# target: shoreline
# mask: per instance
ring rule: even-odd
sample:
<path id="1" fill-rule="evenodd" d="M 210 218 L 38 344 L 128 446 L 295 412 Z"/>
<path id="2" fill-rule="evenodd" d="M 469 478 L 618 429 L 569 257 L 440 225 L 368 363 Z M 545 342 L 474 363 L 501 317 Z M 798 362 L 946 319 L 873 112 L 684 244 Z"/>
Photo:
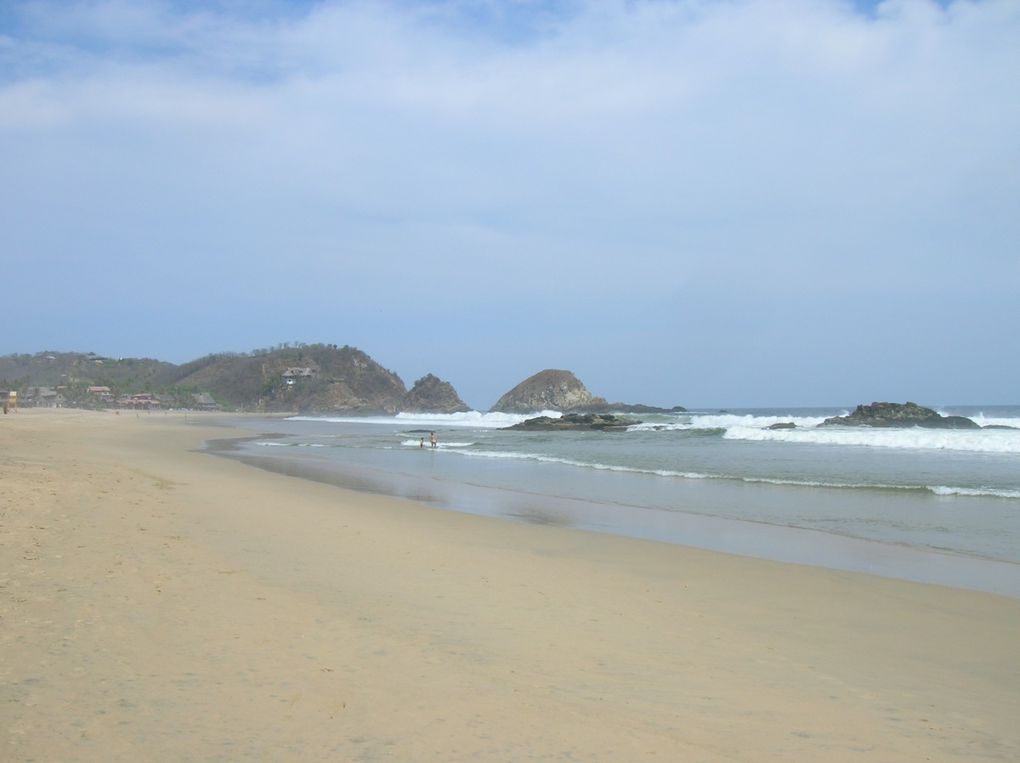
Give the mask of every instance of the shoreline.
<path id="1" fill-rule="evenodd" d="M 208 442 L 208 452 L 274 473 L 371 494 L 408 498 L 439 509 L 543 526 L 554 525 L 753 558 L 991 593 L 1020 599 L 1020 564 L 947 551 L 860 538 L 834 532 L 678 510 L 668 512 L 636 506 L 621 507 L 584 500 L 540 494 L 510 493 L 504 489 L 449 483 L 424 485 L 421 479 L 391 471 L 369 474 L 363 468 L 321 463 L 294 456 L 256 453 L 242 450 L 243 443 L 288 436 L 282 433 L 266 433 Z M 629 516 L 622 520 L 621 508 Z"/>
<path id="2" fill-rule="evenodd" d="M 389 761 L 588 760 L 815 761 L 867 756 L 889 762 L 1015 760 L 1020 752 L 1020 643 L 1020 602 L 1002 596 L 755 559 L 565 528 L 513 523 L 282 476 L 194 450 L 224 430 L 163 416 L 24 414 L 0 424 L 0 469 L 3 491 L 0 597 L 0 740 L 11 759 L 364 760 Z"/>

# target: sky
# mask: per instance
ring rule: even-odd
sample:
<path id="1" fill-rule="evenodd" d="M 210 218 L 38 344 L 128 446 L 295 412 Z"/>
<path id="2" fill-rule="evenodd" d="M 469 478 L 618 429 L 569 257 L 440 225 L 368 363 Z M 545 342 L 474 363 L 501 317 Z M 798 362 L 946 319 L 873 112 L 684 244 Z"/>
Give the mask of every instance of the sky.
<path id="1" fill-rule="evenodd" d="M 0 354 L 60 349 L 184 362 L 215 351 L 245 351 L 287 341 L 358 346 L 410 384 L 430 371 L 451 382 L 469 404 L 482 410 L 526 376 L 546 368 L 570 369 L 596 394 L 615 401 L 696 407 L 851 405 L 876 399 L 930 404 L 1020 404 L 1020 3 L 1015 0 L 561 0 L 335 1 L 9 0 L 0 6 Z"/>

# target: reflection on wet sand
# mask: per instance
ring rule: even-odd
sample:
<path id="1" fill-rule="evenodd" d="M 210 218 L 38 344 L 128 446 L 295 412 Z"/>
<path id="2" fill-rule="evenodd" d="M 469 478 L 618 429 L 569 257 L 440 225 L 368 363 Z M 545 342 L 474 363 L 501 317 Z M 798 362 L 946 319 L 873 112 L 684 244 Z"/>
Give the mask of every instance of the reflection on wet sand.
<path id="1" fill-rule="evenodd" d="M 532 504 L 528 504 L 516 509 L 508 509 L 507 516 L 525 522 L 538 525 L 562 527 L 572 527 L 576 525 L 575 520 L 563 513 L 543 508 Z"/>

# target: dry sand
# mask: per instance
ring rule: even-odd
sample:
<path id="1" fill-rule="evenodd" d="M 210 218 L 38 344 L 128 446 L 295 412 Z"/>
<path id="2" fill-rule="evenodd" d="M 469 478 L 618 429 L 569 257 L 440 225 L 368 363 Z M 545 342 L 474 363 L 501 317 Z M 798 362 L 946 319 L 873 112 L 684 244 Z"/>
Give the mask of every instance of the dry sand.
<path id="1" fill-rule="evenodd" d="M 1020 761 L 1020 601 L 991 595 L 737 557 L 680 547 L 465 515 L 281 476 L 192 450 L 208 438 L 232 434 L 171 415 L 25 411 L 0 418 L 0 756 L 5 761 L 646 761 Z"/>

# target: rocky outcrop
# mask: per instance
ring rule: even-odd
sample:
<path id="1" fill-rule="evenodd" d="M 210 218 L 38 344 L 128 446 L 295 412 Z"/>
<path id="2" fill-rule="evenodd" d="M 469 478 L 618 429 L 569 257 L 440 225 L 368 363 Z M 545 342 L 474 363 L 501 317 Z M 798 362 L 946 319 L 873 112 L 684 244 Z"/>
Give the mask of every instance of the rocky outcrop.
<path id="1" fill-rule="evenodd" d="M 969 418 L 958 416 L 944 416 L 931 409 L 920 406 L 912 402 L 902 404 L 885 402 L 874 402 L 869 405 L 858 405 L 850 415 L 825 419 L 820 426 L 857 426 L 880 427 L 915 427 L 949 429 L 980 429 L 979 425 Z"/>
<path id="2" fill-rule="evenodd" d="M 621 418 L 608 414 L 573 414 L 566 414 L 561 417 L 550 417 L 544 416 L 532 418 L 507 428 L 514 430 L 537 431 L 586 431 L 595 430 L 599 431 L 621 429 L 640 423 L 641 421 Z"/>
<path id="3" fill-rule="evenodd" d="M 416 381 L 411 390 L 407 393 L 401 406 L 401 410 L 407 412 L 450 413 L 465 412 L 470 410 L 450 383 L 442 380 L 430 373 Z"/>
<path id="4" fill-rule="evenodd" d="M 503 395 L 490 410 L 495 412 L 528 413 L 545 410 L 568 411 L 584 408 L 588 406 L 606 406 L 606 401 L 602 398 L 594 397 L 574 374 L 566 370 L 546 369 L 528 378 Z"/>
<path id="5" fill-rule="evenodd" d="M 796 422 L 776 422 L 765 428 L 771 430 L 788 430 L 796 428 Z"/>

